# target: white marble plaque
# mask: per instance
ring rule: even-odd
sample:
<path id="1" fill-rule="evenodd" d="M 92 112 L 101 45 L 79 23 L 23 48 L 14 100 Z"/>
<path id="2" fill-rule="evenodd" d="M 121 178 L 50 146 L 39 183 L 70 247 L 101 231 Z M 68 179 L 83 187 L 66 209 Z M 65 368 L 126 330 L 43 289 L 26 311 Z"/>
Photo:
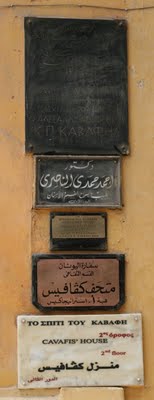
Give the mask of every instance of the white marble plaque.
<path id="1" fill-rule="evenodd" d="M 144 380 L 143 375 L 142 331 L 142 325 L 141 314 L 117 314 L 101 315 L 67 315 L 42 316 L 26 315 L 18 316 L 17 322 L 18 328 L 18 387 L 23 389 L 30 388 L 45 388 L 71 386 L 134 386 L 143 385 Z"/>

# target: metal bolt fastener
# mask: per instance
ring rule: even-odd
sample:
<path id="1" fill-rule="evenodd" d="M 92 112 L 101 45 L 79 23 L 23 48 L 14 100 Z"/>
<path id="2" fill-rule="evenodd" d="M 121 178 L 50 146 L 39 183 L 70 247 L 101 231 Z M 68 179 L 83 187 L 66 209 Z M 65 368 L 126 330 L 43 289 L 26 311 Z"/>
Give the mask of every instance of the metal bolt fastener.
<path id="1" fill-rule="evenodd" d="M 137 316 L 133 319 L 136 321 L 138 321 L 138 317 Z"/>
<path id="2" fill-rule="evenodd" d="M 141 382 L 141 378 L 138 377 L 137 380 L 139 382 Z"/>
<path id="3" fill-rule="evenodd" d="M 27 320 L 23 319 L 20 321 L 24 324 L 27 322 L 25 321 Z"/>

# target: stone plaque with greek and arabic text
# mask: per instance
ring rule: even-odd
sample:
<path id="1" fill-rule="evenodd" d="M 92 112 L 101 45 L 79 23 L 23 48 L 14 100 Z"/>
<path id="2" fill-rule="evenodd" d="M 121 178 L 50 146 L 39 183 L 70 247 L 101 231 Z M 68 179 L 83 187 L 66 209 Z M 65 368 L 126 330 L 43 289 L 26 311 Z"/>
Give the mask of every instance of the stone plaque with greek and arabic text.
<path id="1" fill-rule="evenodd" d="M 17 322 L 18 330 L 18 386 L 21 389 L 38 388 L 47 388 L 69 386 L 133 386 L 144 385 L 143 370 L 142 335 L 142 327 L 141 314 L 117 314 L 101 315 L 56 315 L 52 316 L 42 315 L 24 315 L 18 316 Z"/>

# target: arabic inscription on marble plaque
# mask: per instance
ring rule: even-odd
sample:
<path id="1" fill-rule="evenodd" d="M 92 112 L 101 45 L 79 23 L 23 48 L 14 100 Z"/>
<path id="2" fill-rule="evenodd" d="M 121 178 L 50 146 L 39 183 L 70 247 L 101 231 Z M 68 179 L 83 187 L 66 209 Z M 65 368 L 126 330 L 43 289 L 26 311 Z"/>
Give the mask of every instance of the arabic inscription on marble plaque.
<path id="1" fill-rule="evenodd" d="M 76 254 L 72 255 L 39 255 L 33 256 L 33 286 L 32 290 L 33 294 L 33 303 L 37 308 L 48 311 L 55 309 L 59 310 L 61 309 L 65 310 L 66 308 L 72 310 L 83 309 L 87 310 L 92 309 L 102 309 L 106 310 L 119 308 L 124 302 L 125 298 L 124 261 L 124 255 L 103 254 L 101 255 L 83 255 Z"/>
<path id="2" fill-rule="evenodd" d="M 142 327 L 141 314 L 83 315 L 57 315 L 51 316 L 39 315 L 24 315 L 18 316 L 17 322 L 18 330 L 18 386 L 21 389 L 38 388 L 47 388 L 69 386 L 134 386 L 143 385 L 144 381 L 143 372 L 142 331 Z"/>

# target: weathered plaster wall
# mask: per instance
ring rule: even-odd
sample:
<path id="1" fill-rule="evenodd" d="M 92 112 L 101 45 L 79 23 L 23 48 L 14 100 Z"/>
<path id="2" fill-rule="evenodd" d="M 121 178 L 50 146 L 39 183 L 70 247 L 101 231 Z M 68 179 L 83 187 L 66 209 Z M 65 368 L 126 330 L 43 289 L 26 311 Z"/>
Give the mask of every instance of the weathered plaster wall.
<path id="1" fill-rule="evenodd" d="M 24 16 L 50 16 L 86 18 L 126 18 L 128 22 L 128 61 L 129 83 L 129 128 L 131 151 L 131 155 L 123 159 L 122 174 L 122 182 L 124 209 L 120 210 L 108 210 L 108 228 L 109 252 L 121 252 L 126 253 L 127 264 L 126 269 L 126 303 L 119 312 L 142 312 L 144 325 L 145 388 L 136 389 L 130 388 L 125 390 L 125 400 L 137 400 L 142 399 L 153 400 L 154 394 L 154 384 L 153 380 L 154 366 L 153 350 L 154 332 L 154 293 L 153 286 L 154 272 L 153 268 L 154 252 L 154 214 L 153 210 L 154 200 L 154 114 L 153 110 L 154 98 L 154 0 L 85 0 L 80 2 L 80 7 L 78 0 L 13 0 L 0 0 L 0 141 L 1 145 L 0 168 L 0 185 L 1 189 L 0 202 L 1 215 L 0 226 L 0 291 L 1 295 L 0 308 L 0 396 L 48 396 L 59 392 L 55 390 L 46 390 L 20 391 L 16 388 L 17 382 L 16 339 L 16 315 L 24 313 L 40 314 L 31 303 L 31 252 L 49 252 L 49 211 L 38 211 L 32 210 L 33 174 L 33 159 L 31 155 L 26 155 L 24 151 L 24 32 L 23 28 Z"/>

